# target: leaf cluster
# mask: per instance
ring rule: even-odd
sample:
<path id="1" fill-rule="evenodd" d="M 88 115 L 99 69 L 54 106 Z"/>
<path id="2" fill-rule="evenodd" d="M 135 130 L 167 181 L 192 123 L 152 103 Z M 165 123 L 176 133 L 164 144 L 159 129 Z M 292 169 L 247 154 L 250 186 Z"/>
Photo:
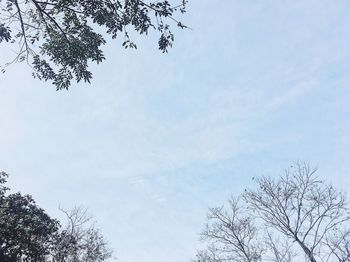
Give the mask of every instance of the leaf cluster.
<path id="1" fill-rule="evenodd" d="M 187 0 L 183 0 L 180 4 L 172 5 L 166 0 L 147 3 L 141 0 L 46 0 L 41 1 L 37 0 L 0 0 L 1 13 L 0 18 L 0 43 L 5 41 L 19 46 L 18 53 L 14 60 L 7 64 L 26 61 L 33 69 L 33 76 L 45 81 L 50 81 L 56 86 L 57 90 L 68 89 L 72 80 L 90 82 L 93 74 L 88 69 L 90 62 L 101 63 L 105 58 L 101 48 L 106 42 L 102 31 L 114 38 L 121 35 L 124 39 L 122 46 L 126 48 L 137 48 L 136 44 L 129 37 L 129 30 L 135 31 L 139 34 L 148 34 L 150 28 L 160 33 L 158 44 L 159 49 L 163 52 L 167 52 L 174 40 L 174 36 L 170 29 L 170 22 L 181 28 L 187 27 L 174 18 L 175 13 L 185 13 Z"/>

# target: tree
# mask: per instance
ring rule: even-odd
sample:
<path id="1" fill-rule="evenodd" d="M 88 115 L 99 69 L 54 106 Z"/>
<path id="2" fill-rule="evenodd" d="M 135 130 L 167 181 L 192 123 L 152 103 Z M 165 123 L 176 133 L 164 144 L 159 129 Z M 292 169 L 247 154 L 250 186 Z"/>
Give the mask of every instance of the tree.
<path id="1" fill-rule="evenodd" d="M 242 261 L 249 262 L 266 261 L 287 262 L 304 260 L 312 262 L 323 261 L 336 261 L 341 262 L 350 261 L 350 213 L 344 194 L 316 177 L 316 169 L 311 169 L 308 164 L 297 164 L 286 170 L 284 175 L 277 179 L 262 177 L 256 180 L 258 187 L 254 189 L 247 190 L 238 198 L 230 200 L 228 209 L 223 207 L 209 209 L 208 220 L 205 230 L 201 233 L 202 239 L 209 242 L 209 249 L 198 254 L 197 261 Z M 208 254 L 212 254 L 204 259 L 199 255 L 204 253 Z"/>
<path id="2" fill-rule="evenodd" d="M 256 236 L 257 230 L 252 220 L 249 216 L 240 216 L 241 210 L 238 199 L 232 199 L 229 201 L 230 213 L 227 212 L 223 207 L 213 208 L 210 209 L 208 215 L 208 223 L 205 229 L 202 233 L 202 239 L 207 239 L 214 240 L 213 245 L 209 250 L 213 259 L 216 255 L 218 262 L 225 257 L 225 260 L 236 260 L 244 262 L 251 262 L 259 261 L 262 251 L 257 242 Z"/>
<path id="3" fill-rule="evenodd" d="M 106 242 L 98 229 L 89 222 L 91 217 L 87 216 L 87 211 L 81 208 L 75 208 L 70 211 L 63 211 L 67 215 L 68 221 L 67 226 L 62 226 L 59 221 L 50 217 L 42 208 L 38 207 L 30 195 L 23 195 L 19 193 L 7 194 L 8 189 L 5 185 L 8 176 L 5 172 L 0 172 L 0 262 L 101 262 L 106 260 L 111 257 L 111 251 L 107 246 Z"/>
<path id="4" fill-rule="evenodd" d="M 111 257 L 112 252 L 107 246 L 107 244 L 97 228 L 92 224 L 90 223 L 92 218 L 87 213 L 86 209 L 80 207 L 76 207 L 69 211 L 61 209 L 62 212 L 66 215 L 68 222 L 65 228 L 59 233 L 54 246 L 53 255 L 53 261 L 62 262 L 66 261 L 83 262 L 99 262 L 104 261 Z"/>
<path id="5" fill-rule="evenodd" d="M 6 194 L 8 190 L 4 185 L 6 182 L 7 174 L 3 172 L 0 172 L 0 261 L 6 262 L 21 261 L 45 261 L 46 256 L 49 255 L 50 248 L 54 240 L 55 233 L 58 232 L 59 226 L 58 221 L 51 218 L 39 207 L 36 204 L 30 195 L 21 195 L 20 193 Z"/>
<path id="6" fill-rule="evenodd" d="M 167 0 L 146 2 L 141 0 L 45 0 L 25 0 L 21 1 L 15 0 L 0 0 L 0 41 L 19 45 L 18 54 L 11 63 L 25 61 L 33 67 L 33 76 L 46 81 L 50 81 L 56 86 L 57 90 L 68 89 L 72 80 L 90 82 L 93 74 L 87 69 L 90 62 L 101 63 L 105 58 L 100 47 L 107 42 L 101 33 L 102 29 L 113 38 L 121 35 L 124 39 L 122 46 L 126 48 L 136 48 L 136 44 L 129 37 L 129 29 L 133 30 L 140 34 L 146 34 L 152 29 L 160 33 L 158 48 L 165 53 L 175 40 L 171 28 L 172 23 L 181 28 L 186 28 L 183 24 L 175 18 L 176 13 L 185 13 L 187 0 L 181 0 L 176 4 L 171 5 Z"/>

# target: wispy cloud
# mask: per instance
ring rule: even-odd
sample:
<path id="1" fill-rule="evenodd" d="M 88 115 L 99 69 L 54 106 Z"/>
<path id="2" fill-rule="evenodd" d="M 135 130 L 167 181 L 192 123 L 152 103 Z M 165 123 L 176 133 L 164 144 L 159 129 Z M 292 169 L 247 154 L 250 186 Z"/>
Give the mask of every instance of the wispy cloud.
<path id="1" fill-rule="evenodd" d="M 59 202 L 66 207 L 77 203 L 89 206 L 116 251 L 116 255 L 122 261 L 187 261 L 194 252 L 197 241 L 197 233 L 201 227 L 207 207 L 225 200 L 229 195 L 238 192 L 250 183 L 252 177 L 264 173 L 275 174 L 295 159 L 306 160 L 319 165 L 320 173 L 340 186 L 350 183 L 347 177 L 349 172 L 350 94 L 349 86 L 350 52 L 349 43 L 350 19 L 348 15 L 350 6 L 347 2 L 293 1 L 282 2 L 270 1 L 221 1 L 214 6 L 210 1 L 193 1 L 187 21 L 195 30 L 178 34 L 173 50 L 167 56 L 161 55 L 147 39 L 137 52 L 125 52 L 113 44 L 106 46 L 107 62 L 94 68 L 95 76 L 92 86 L 73 86 L 69 92 L 55 92 L 49 85 L 32 79 L 28 68 L 18 65 L 11 67 L 6 74 L 0 76 L 0 166 L 12 173 L 11 186 L 33 194 L 40 204 L 54 214 Z M 6 56 L 1 48 L 0 57 Z"/>

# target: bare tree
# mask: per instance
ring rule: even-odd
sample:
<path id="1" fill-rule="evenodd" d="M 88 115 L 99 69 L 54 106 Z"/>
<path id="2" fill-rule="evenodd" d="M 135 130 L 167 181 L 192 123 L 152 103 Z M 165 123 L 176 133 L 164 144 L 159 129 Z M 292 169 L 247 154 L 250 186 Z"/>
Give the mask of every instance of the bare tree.
<path id="1" fill-rule="evenodd" d="M 272 233 L 267 230 L 266 232 L 266 236 L 265 240 L 266 250 L 270 250 L 267 252 L 265 260 L 267 261 L 280 262 L 292 262 L 293 257 L 297 256 L 296 255 L 293 251 L 292 246 L 288 241 L 284 240 L 282 240 L 279 238 L 274 237 Z"/>
<path id="2" fill-rule="evenodd" d="M 229 204 L 230 208 L 228 213 L 223 207 L 215 208 L 211 208 L 208 215 L 208 222 L 205 229 L 202 233 L 201 236 L 203 240 L 207 240 L 213 244 L 214 248 L 210 249 L 211 253 L 217 257 L 218 261 L 230 261 L 234 259 L 244 262 L 255 262 L 260 260 L 261 256 L 262 250 L 256 240 L 257 234 L 257 230 L 251 217 L 242 215 L 241 209 L 238 199 L 230 199 Z"/>
<path id="3" fill-rule="evenodd" d="M 228 252 L 222 261 L 262 261 L 291 262 L 295 258 L 298 262 L 304 257 L 305 261 L 315 262 L 320 261 L 337 261 L 341 262 L 350 261 L 350 232 L 345 230 L 349 226 L 350 218 L 348 206 L 344 194 L 316 177 L 316 169 L 311 169 L 307 163 L 298 163 L 291 167 L 278 179 L 263 177 L 256 180 L 258 185 L 256 189 L 247 190 L 241 195 L 246 204 L 243 214 L 238 207 L 236 202 L 230 202 L 230 212 L 222 208 L 210 209 L 209 214 L 209 221 L 213 220 L 202 233 L 210 243 L 216 245 L 219 253 Z"/>
<path id="4" fill-rule="evenodd" d="M 350 261 L 350 232 L 349 228 L 344 230 L 339 230 L 333 233 L 333 236 L 329 237 L 326 242 L 327 245 L 331 252 L 330 253 L 326 261 L 330 261 L 329 260 L 332 256 L 336 257 L 337 261 L 341 262 Z"/>
<path id="5" fill-rule="evenodd" d="M 207 250 L 199 251 L 196 256 L 196 259 L 192 261 L 194 262 L 219 262 L 223 261 L 223 258 L 220 258 L 216 251 L 215 247 L 213 246 L 210 247 L 209 246 Z"/>
<path id="6" fill-rule="evenodd" d="M 69 211 L 59 208 L 66 216 L 68 222 L 66 226 L 57 236 L 52 258 L 54 262 L 96 262 L 105 261 L 111 257 L 111 251 L 107 246 L 106 242 L 98 230 L 91 221 L 92 217 L 88 215 L 87 210 L 80 207 L 76 207 Z"/>

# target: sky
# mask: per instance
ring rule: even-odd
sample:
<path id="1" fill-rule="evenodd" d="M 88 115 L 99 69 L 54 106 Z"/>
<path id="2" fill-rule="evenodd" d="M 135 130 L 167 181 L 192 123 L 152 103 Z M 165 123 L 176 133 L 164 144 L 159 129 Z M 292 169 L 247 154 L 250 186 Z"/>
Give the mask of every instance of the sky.
<path id="1" fill-rule="evenodd" d="M 319 1 L 225 0 L 219 1 L 191 0 L 188 6 L 188 13 L 181 19 L 194 30 L 175 31 L 175 45 L 167 55 L 157 51 L 157 36 L 137 38 L 138 50 L 123 50 L 120 40 L 110 41 L 104 48 L 107 61 L 92 68 L 94 78 L 91 84 L 73 84 L 68 91 L 56 91 L 54 86 L 32 78 L 30 69 L 24 64 L 12 64 L 5 74 L 0 75 L 0 169 L 10 174 L 9 185 L 13 190 L 31 194 L 39 205 L 54 217 L 61 217 L 58 207 L 70 208 L 78 204 L 87 207 L 112 248 L 117 261 L 126 262 L 168 262 L 191 261 L 200 245 L 199 234 L 204 225 L 208 207 L 223 205 L 230 196 L 239 195 L 245 188 L 254 186 L 253 177 L 264 175 L 277 177 L 295 161 L 306 161 L 318 168 L 318 176 L 345 191 L 350 187 L 350 2 L 345 0 Z M 4 63 L 14 54 L 11 50 L 2 48 L 0 52 L 0 62 Z"/>

